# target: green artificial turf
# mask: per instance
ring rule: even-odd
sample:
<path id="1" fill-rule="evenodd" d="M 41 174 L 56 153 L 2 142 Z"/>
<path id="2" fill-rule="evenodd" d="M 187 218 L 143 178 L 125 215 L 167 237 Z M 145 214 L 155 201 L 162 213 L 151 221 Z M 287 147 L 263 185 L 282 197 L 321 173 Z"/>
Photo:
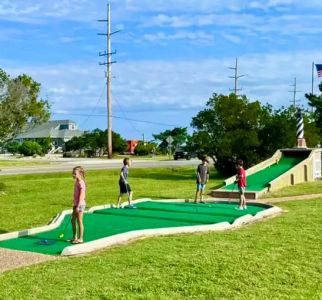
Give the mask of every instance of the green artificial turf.
<path id="1" fill-rule="evenodd" d="M 226 221 L 231 223 L 237 218 L 246 214 L 250 214 L 254 215 L 258 212 L 264 210 L 265 206 L 248 205 L 248 209 L 243 211 L 235 210 L 236 204 L 215 203 L 211 204 L 169 203 L 158 203 L 150 201 L 137 204 L 137 209 L 113 209 L 113 208 L 98 210 L 93 213 L 84 215 L 84 220 L 85 234 L 84 238 L 87 242 L 121 233 L 137 230 L 145 229 L 171 227 L 213 224 Z M 29 236 L 21 237 L 3 241 L 0 241 L 0 247 L 18 250 L 37 252 L 47 254 L 60 254 L 64 248 L 71 245 L 66 239 L 71 239 L 72 233 L 70 224 L 70 216 L 66 216 L 61 225 L 56 229 Z M 60 239 L 59 235 L 64 232 L 65 239 Z"/>
<path id="2" fill-rule="evenodd" d="M 278 205 L 287 211 L 281 216 L 231 231 L 150 238 L 118 247 L 103 250 L 90 255 L 61 259 L 10 271 L 0 274 L 0 299 L 13 300 L 46 299 L 101 299 L 204 299 L 255 300 L 262 299 L 317 300 L 322 299 L 322 258 L 321 254 L 322 236 L 322 200 L 309 200 L 284 203 Z"/>
<path id="3" fill-rule="evenodd" d="M 248 176 L 246 171 L 247 180 L 247 184 L 246 191 L 260 191 L 267 187 L 268 183 L 281 175 L 302 161 L 305 158 L 297 157 L 283 157 L 278 162 L 255 173 Z M 230 191 L 237 188 L 234 183 L 224 187 L 224 189 Z"/>

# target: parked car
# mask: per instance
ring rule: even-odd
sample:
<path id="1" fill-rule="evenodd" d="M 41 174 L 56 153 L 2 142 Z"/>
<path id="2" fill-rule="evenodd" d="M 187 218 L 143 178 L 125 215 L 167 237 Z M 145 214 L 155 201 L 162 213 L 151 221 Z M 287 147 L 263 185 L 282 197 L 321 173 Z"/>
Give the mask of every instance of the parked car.
<path id="1" fill-rule="evenodd" d="M 174 160 L 182 159 L 191 160 L 189 159 L 197 157 L 196 153 L 189 152 L 182 150 L 177 150 L 176 152 L 175 150 L 174 156 Z"/>

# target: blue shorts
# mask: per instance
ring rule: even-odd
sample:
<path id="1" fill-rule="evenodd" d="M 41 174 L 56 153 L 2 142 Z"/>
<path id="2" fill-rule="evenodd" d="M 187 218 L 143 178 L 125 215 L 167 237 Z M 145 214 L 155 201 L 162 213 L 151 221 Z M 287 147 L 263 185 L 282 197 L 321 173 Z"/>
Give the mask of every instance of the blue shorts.
<path id="1" fill-rule="evenodd" d="M 199 183 L 198 182 L 196 186 L 198 191 L 203 190 L 205 190 L 206 184 Z"/>

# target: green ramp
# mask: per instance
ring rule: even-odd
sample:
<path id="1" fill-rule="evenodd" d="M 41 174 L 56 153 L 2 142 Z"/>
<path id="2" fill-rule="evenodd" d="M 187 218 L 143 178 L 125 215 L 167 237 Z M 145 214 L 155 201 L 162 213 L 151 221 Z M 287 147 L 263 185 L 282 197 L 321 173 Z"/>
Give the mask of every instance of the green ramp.
<path id="1" fill-rule="evenodd" d="M 232 223 L 238 218 L 244 215 L 249 214 L 255 215 L 259 212 L 271 207 L 263 205 L 250 204 L 247 210 L 239 211 L 235 210 L 236 204 L 229 203 L 196 204 L 180 202 L 171 203 L 167 202 L 163 202 L 145 201 L 137 204 L 137 209 L 118 209 L 112 208 L 97 210 L 92 213 L 85 213 L 84 218 L 85 234 L 84 238 L 86 242 L 92 241 L 122 233 L 137 230 L 160 228 L 188 226 L 211 224 L 226 222 Z M 58 228 L 37 234 L 0 241 L 0 247 L 18 250 L 34 252 L 52 255 L 60 255 L 64 248 L 71 245 L 68 241 L 59 239 L 59 236 L 63 231 L 66 225 L 70 220 L 70 215 L 65 217 L 63 221 Z M 72 231 L 71 226 L 67 226 L 65 233 L 65 239 L 72 238 Z"/>
<path id="2" fill-rule="evenodd" d="M 278 163 L 273 164 L 255 173 L 248 176 L 246 171 L 247 180 L 247 184 L 246 191 L 254 191 L 258 192 L 261 191 L 267 187 L 269 182 L 270 182 L 281 175 L 289 170 L 305 159 L 307 157 L 288 157 L 282 156 Z M 236 190 L 236 185 L 233 183 L 221 188 L 224 190 L 229 191 Z"/>

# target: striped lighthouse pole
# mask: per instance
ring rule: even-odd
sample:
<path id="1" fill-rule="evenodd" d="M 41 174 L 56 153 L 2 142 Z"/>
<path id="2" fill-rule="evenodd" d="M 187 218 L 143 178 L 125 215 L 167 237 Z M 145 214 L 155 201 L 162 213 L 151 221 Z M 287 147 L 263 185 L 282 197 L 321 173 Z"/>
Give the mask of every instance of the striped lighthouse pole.
<path id="1" fill-rule="evenodd" d="M 300 109 L 298 109 L 297 114 L 297 126 L 296 130 L 297 144 L 297 148 L 307 148 L 306 143 L 304 136 L 304 125 L 302 113 Z"/>

